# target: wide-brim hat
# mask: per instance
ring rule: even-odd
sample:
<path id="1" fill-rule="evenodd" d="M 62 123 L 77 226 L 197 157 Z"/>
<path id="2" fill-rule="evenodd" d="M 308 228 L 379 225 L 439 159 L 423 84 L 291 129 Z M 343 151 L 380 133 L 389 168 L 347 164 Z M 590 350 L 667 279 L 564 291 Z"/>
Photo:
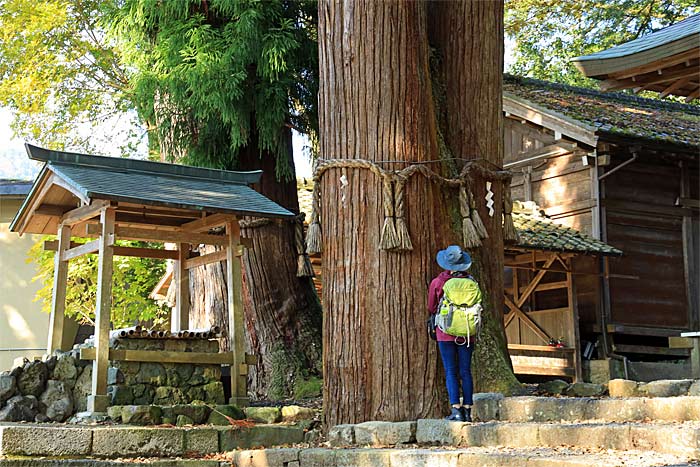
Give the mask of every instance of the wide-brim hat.
<path id="1" fill-rule="evenodd" d="M 446 270 L 453 271 L 466 271 L 471 267 L 472 261 L 470 255 L 462 250 L 458 245 L 452 245 L 437 253 L 436 260 L 440 267 Z"/>

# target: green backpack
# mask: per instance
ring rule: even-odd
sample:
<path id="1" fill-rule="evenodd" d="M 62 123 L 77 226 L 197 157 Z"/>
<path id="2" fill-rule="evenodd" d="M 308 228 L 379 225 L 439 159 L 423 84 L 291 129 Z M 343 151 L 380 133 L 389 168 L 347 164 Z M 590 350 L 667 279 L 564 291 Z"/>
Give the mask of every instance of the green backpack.
<path id="1" fill-rule="evenodd" d="M 451 278 L 444 283 L 443 290 L 443 296 L 439 306 L 435 324 L 446 334 L 457 337 L 466 337 L 468 343 L 470 336 L 475 336 L 479 333 L 481 324 L 481 292 L 476 281 L 470 278 Z"/>

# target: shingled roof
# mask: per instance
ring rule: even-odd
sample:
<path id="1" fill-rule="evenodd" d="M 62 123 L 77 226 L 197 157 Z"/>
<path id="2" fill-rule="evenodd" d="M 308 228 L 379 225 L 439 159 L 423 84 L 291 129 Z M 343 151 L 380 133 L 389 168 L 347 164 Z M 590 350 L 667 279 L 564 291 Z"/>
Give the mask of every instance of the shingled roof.
<path id="1" fill-rule="evenodd" d="M 560 224 L 545 216 L 534 202 L 523 202 L 515 201 L 513 208 L 513 220 L 520 239 L 516 247 L 525 249 L 576 253 L 585 254 L 595 254 L 607 256 L 622 256 L 622 251 L 594 238 L 584 234 L 575 229 Z"/>
<path id="2" fill-rule="evenodd" d="M 605 93 L 594 90 L 527 78 L 504 75 L 504 97 L 512 97 L 527 101 L 544 110 L 580 122 L 582 126 L 594 128 L 597 135 L 610 134 L 634 139 L 669 143 L 690 148 L 696 150 L 700 149 L 700 106 L 689 105 L 654 99 L 648 99 L 621 93 Z"/>
<path id="3" fill-rule="evenodd" d="M 42 196 L 42 188 L 53 175 L 60 180 L 60 185 L 85 203 L 97 199 L 179 209 L 264 217 L 290 217 L 294 215 L 247 185 L 259 181 L 262 172 L 234 172 L 131 159 L 106 157 L 49 150 L 26 144 L 29 158 L 46 162 L 11 226 L 13 232 L 24 216 L 32 215 L 30 204 L 42 201 L 33 198 Z"/>
<path id="4" fill-rule="evenodd" d="M 515 226 L 521 241 L 514 247 L 523 249 L 578 253 L 579 254 L 595 254 L 611 256 L 617 256 L 622 255 L 622 251 L 573 229 L 558 223 L 543 215 L 533 202 L 523 203 L 515 200 L 512 214 Z M 307 221 L 310 217 L 312 201 L 313 182 L 301 178 L 297 183 L 300 210 L 305 213 Z"/>

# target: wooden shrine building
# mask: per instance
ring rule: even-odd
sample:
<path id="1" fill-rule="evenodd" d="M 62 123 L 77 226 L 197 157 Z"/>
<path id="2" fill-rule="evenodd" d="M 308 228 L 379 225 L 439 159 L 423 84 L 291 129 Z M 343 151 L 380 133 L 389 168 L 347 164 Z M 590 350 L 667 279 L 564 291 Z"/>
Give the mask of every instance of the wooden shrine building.
<path id="1" fill-rule="evenodd" d="M 614 47 L 588 55 L 573 58 L 572 62 L 585 76 L 600 80 L 600 88 L 604 91 L 631 89 L 636 93 L 644 90 L 658 92 L 661 97 L 672 95 L 685 97 L 686 103 L 700 97 L 700 13 L 670 26 Z"/>
<path id="2" fill-rule="evenodd" d="M 48 344 L 48 352 L 61 348 L 69 260 L 88 254 L 98 254 L 97 308 L 95 312 L 95 357 L 93 365 L 91 394 L 88 398 L 88 411 L 105 412 L 108 405 L 107 373 L 110 357 L 109 340 L 113 261 L 115 255 L 176 260 L 177 307 L 175 329 L 187 329 L 189 316 L 189 269 L 214 262 L 227 261 L 227 274 L 232 402 L 244 406 L 247 401 L 247 362 L 244 347 L 244 328 L 241 292 L 241 262 L 242 246 L 238 221 L 241 216 L 288 218 L 293 214 L 252 189 L 249 185 L 258 183 L 262 172 L 232 172 L 129 159 L 113 158 L 54 151 L 26 145 L 29 158 L 46 163 L 11 225 L 13 232 L 57 235 L 57 243 L 46 245 L 56 250 L 54 280 Z M 177 244 L 176 250 L 119 246 L 118 240 L 134 240 Z M 191 256 L 191 248 L 200 244 L 221 246 L 221 250 L 201 256 Z M 214 227 L 225 227 L 223 236 L 208 233 Z"/>
<path id="3" fill-rule="evenodd" d="M 553 221 L 544 214 L 534 202 L 524 202 L 514 201 L 513 220 L 519 239 L 518 243 L 505 246 L 504 256 L 505 276 L 504 284 L 505 302 L 507 311 L 504 315 L 504 325 L 514 372 L 523 375 L 565 376 L 575 381 L 582 381 L 581 346 L 579 331 L 579 316 L 575 277 L 590 274 L 576 270 L 575 265 L 576 258 L 583 257 L 596 260 L 602 257 L 620 257 L 624 252 L 603 242 L 572 228 Z"/>
<path id="4" fill-rule="evenodd" d="M 503 166 L 514 173 L 511 187 L 513 200 L 532 201 L 552 219 L 623 251 L 625 255 L 618 257 L 580 255 L 569 259 L 575 273 L 572 278 L 580 321 L 579 331 L 583 340 L 598 343 L 598 356 L 618 355 L 638 359 L 687 359 L 691 351 L 686 348 L 669 348 L 669 337 L 700 330 L 699 292 L 700 288 L 700 110 L 697 106 L 642 98 L 628 94 L 608 93 L 536 80 L 504 76 L 505 150 Z"/>

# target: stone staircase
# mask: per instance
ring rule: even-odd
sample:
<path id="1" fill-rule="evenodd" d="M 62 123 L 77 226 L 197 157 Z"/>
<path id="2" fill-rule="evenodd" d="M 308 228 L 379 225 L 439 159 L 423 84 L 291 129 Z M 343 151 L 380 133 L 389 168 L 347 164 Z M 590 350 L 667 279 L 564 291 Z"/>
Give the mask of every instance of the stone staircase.
<path id="1" fill-rule="evenodd" d="M 528 467 L 601 467 L 617 466 L 634 467 L 700 465 L 700 397 L 672 397 L 616 399 L 527 397 L 504 398 L 496 394 L 477 394 L 473 414 L 478 423 L 458 423 L 441 420 L 423 420 L 403 422 L 371 422 L 333 427 L 328 434 L 328 442 L 320 446 L 305 444 L 303 429 L 281 425 L 263 425 L 252 428 L 214 427 L 210 426 L 174 428 L 153 427 L 37 425 L 0 425 L 0 467 L 99 467 L 128 466 L 141 462 L 160 467 L 347 467 L 460 467 L 483 466 Z M 208 454 L 207 460 L 187 460 L 196 455 L 199 459 Z"/>

